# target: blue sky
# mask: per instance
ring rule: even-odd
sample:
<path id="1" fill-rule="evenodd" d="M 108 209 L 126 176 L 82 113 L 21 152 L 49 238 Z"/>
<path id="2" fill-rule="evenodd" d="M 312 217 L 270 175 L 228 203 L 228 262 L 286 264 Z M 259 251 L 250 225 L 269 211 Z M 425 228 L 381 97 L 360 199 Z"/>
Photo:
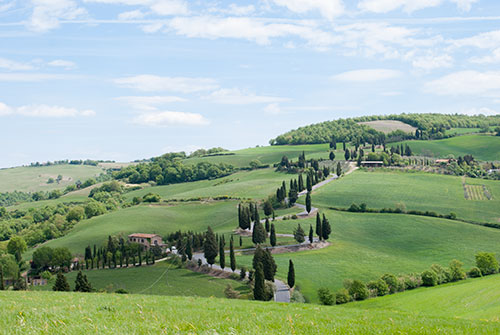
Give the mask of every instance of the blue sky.
<path id="1" fill-rule="evenodd" d="M 294 0 L 230 1 L 137 0 L 0 0 L 0 137 L 2 144 L 0 167 L 14 166 L 36 161 L 81 158 L 127 161 L 159 155 L 165 152 L 220 146 L 233 149 L 266 144 L 270 139 L 287 130 L 315 122 L 345 117 L 378 114 L 427 112 L 481 114 L 496 114 L 500 109 L 500 4 L 494 0 Z"/>

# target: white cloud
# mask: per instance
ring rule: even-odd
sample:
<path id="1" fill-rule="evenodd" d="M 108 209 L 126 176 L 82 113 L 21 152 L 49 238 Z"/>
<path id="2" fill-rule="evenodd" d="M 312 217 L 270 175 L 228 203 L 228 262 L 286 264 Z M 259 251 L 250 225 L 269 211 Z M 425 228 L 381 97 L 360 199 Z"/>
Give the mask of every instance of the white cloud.
<path id="1" fill-rule="evenodd" d="M 240 16 L 249 15 L 255 12 L 255 7 L 252 5 L 243 6 L 239 6 L 233 3 L 232 5 L 231 3 L 227 9 L 220 10 L 220 12 L 232 15 Z"/>
<path id="2" fill-rule="evenodd" d="M 427 71 L 434 70 L 432 69 L 447 68 L 452 67 L 453 63 L 453 58 L 447 54 L 441 55 L 427 54 L 429 55 L 419 57 L 415 57 L 412 61 L 413 67 Z"/>
<path id="3" fill-rule="evenodd" d="M 0 103 L 0 116 L 13 114 L 31 117 L 52 118 L 72 117 L 83 116 L 87 117 L 96 115 L 93 110 L 85 110 L 81 111 L 74 108 L 68 108 L 59 106 L 37 105 L 28 105 L 17 107 L 12 107 L 5 105 L 7 104 Z"/>
<path id="4" fill-rule="evenodd" d="M 208 125 L 209 121 L 200 114 L 196 113 L 179 112 L 169 111 L 162 111 L 160 112 L 151 112 L 143 113 L 139 115 L 135 118 L 133 120 L 134 123 L 147 126 L 155 126 L 159 127 L 166 126 L 175 126 L 180 125 L 195 126 L 199 126 Z"/>
<path id="5" fill-rule="evenodd" d="M 264 111 L 269 114 L 276 115 L 284 114 L 284 112 L 279 105 L 280 104 L 274 103 L 273 103 L 268 105 L 264 108 Z"/>
<path id="6" fill-rule="evenodd" d="M 358 3 L 358 8 L 362 10 L 377 13 L 386 13 L 394 10 L 401 9 L 405 12 L 410 13 L 427 8 L 435 7 L 439 6 L 445 2 L 444 0 L 363 0 Z M 465 11 L 469 11 L 472 4 L 479 0 L 449 0 L 450 2 L 455 3 L 460 10 Z"/>
<path id="7" fill-rule="evenodd" d="M 500 96 L 500 72 L 491 71 L 487 72 L 469 71 L 458 71 L 429 82 L 425 84 L 424 89 L 425 92 L 439 95 L 449 95 L 453 96 L 468 95 L 472 95 L 488 97 L 496 97 Z"/>
<path id="8" fill-rule="evenodd" d="M 451 41 L 452 45 L 459 47 L 474 47 L 482 49 L 491 49 L 500 47 L 500 30 L 491 31 L 482 33 L 469 37 L 461 39 L 458 39 Z"/>
<path id="9" fill-rule="evenodd" d="M 116 4 L 126 5 L 133 6 L 143 6 L 148 8 L 155 14 L 164 16 L 177 15 L 184 15 L 189 13 L 188 6 L 187 2 L 183 0 L 84 0 L 84 2 L 91 3 Z"/>
<path id="10" fill-rule="evenodd" d="M 54 60 L 48 63 L 49 66 L 56 67 L 60 67 L 66 69 L 72 69 L 76 68 L 76 64 L 75 63 L 71 61 L 63 60 L 57 59 L 59 60 Z"/>
<path id="11" fill-rule="evenodd" d="M 500 48 L 498 48 L 494 50 L 493 49 L 492 53 L 486 56 L 480 57 L 473 57 L 469 60 L 473 63 L 481 64 L 494 63 L 500 63 Z"/>
<path id="12" fill-rule="evenodd" d="M 33 7 L 33 11 L 30 19 L 28 22 L 28 26 L 32 31 L 43 32 L 59 27 L 60 23 L 60 20 L 72 20 L 82 16 L 87 13 L 83 7 L 79 7 L 75 1 L 71 0 L 30 0 Z"/>
<path id="13" fill-rule="evenodd" d="M 402 92 L 398 91 L 385 91 L 387 92 L 382 92 L 381 95 L 384 96 L 397 96 L 402 95 Z"/>
<path id="14" fill-rule="evenodd" d="M 32 70 L 34 67 L 30 64 L 23 63 L 3 58 L 0 58 L 0 68 L 6 69 L 10 71 L 19 71 Z"/>
<path id="15" fill-rule="evenodd" d="M 198 16 L 196 17 L 177 17 L 173 19 L 161 26 L 155 25 L 155 32 L 165 27 L 166 31 L 172 30 L 180 35 L 193 38 L 206 38 L 210 39 L 225 38 L 237 38 L 244 39 L 255 42 L 262 45 L 270 44 L 272 38 L 278 38 L 295 36 L 305 40 L 314 47 L 323 48 L 327 47 L 339 40 L 330 33 L 325 32 L 318 28 L 314 22 L 310 21 L 293 21 L 274 20 L 246 17 L 228 17 L 224 18 L 213 16 Z"/>
<path id="16" fill-rule="evenodd" d="M 364 69 L 358 70 L 344 72 L 336 75 L 331 78 L 341 81 L 354 82 L 371 82 L 392 79 L 400 77 L 402 73 L 398 71 L 389 69 Z"/>
<path id="17" fill-rule="evenodd" d="M 125 20 L 140 19 L 145 17 L 146 13 L 143 12 L 139 10 L 132 10 L 134 11 L 130 11 L 124 12 L 119 14 L 118 17 L 121 20 Z"/>
<path id="18" fill-rule="evenodd" d="M 488 116 L 500 114 L 497 111 L 486 107 L 481 107 L 483 108 L 473 108 L 461 111 L 460 114 L 473 115 L 483 115 Z"/>
<path id="19" fill-rule="evenodd" d="M 15 3 L 15 1 L 11 1 L 9 2 L 8 2 L 4 4 L 0 4 L 0 13 L 4 12 L 14 7 Z"/>
<path id="20" fill-rule="evenodd" d="M 210 95 L 204 98 L 211 100 L 216 103 L 225 104 L 243 105 L 250 104 L 254 104 L 267 103 L 288 101 L 289 99 L 285 98 L 270 96 L 264 96 L 256 95 L 252 93 L 246 93 L 236 88 L 230 89 L 220 89 L 211 93 Z"/>
<path id="21" fill-rule="evenodd" d="M 120 78 L 114 80 L 115 83 L 121 86 L 132 88 L 142 91 L 169 91 L 185 93 L 190 93 L 210 90 L 218 88 L 217 82 L 213 79 L 209 78 L 172 77 L 164 77 L 153 75 L 140 75 L 136 76 Z"/>
<path id="22" fill-rule="evenodd" d="M 186 102 L 187 100 L 183 98 L 174 96 L 125 96 L 116 98 L 117 100 L 122 101 L 126 103 L 135 109 L 146 110 L 157 110 L 157 107 L 163 105 L 170 103 L 181 102 Z"/>
<path id="23" fill-rule="evenodd" d="M 273 0 L 274 3 L 278 5 L 287 7 L 287 9 L 293 12 L 301 14 L 306 13 L 312 11 L 316 11 L 326 18 L 332 20 L 337 17 L 344 13 L 344 8 L 343 4 L 341 0 Z"/>

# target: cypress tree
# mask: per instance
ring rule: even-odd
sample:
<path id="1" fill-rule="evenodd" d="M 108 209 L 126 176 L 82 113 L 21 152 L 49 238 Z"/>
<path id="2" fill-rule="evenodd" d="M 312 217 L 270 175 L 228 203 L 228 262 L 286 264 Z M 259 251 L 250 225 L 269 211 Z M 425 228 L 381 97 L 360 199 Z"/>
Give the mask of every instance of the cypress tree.
<path id="1" fill-rule="evenodd" d="M 250 203 L 249 206 L 250 217 L 250 221 L 254 221 L 255 219 L 254 214 L 255 216 L 255 212 L 253 203 Z"/>
<path id="2" fill-rule="evenodd" d="M 186 250 L 186 254 L 189 260 L 192 260 L 193 253 L 192 246 L 192 238 L 193 237 L 189 236 L 187 238 Z"/>
<path id="3" fill-rule="evenodd" d="M 250 209 L 249 207 L 245 207 L 244 214 L 244 225 L 243 229 L 250 229 L 251 227 L 251 214 Z"/>
<path id="4" fill-rule="evenodd" d="M 236 261 L 235 257 L 234 248 L 233 236 L 231 236 L 230 243 L 230 267 L 233 272 L 235 271 L 236 267 Z"/>
<path id="5" fill-rule="evenodd" d="M 265 225 L 265 229 L 268 234 L 270 231 L 270 223 L 268 218 L 266 218 Z"/>
<path id="6" fill-rule="evenodd" d="M 264 301 L 266 300 L 265 293 L 265 281 L 264 276 L 263 267 L 262 263 L 258 263 L 256 267 L 254 282 L 254 289 L 253 291 L 255 300 Z"/>
<path id="7" fill-rule="evenodd" d="M 329 155 L 329 159 L 332 161 L 334 161 L 335 157 L 335 155 L 333 151 L 331 151 Z"/>
<path id="8" fill-rule="evenodd" d="M 4 277 L 3 268 L 0 264 L 0 290 L 4 290 L 5 289 L 4 282 Z"/>
<path id="9" fill-rule="evenodd" d="M 116 248 L 113 240 L 111 236 L 109 234 L 108 236 L 108 240 L 107 251 L 113 253 L 116 251 Z"/>
<path id="10" fill-rule="evenodd" d="M 289 266 L 287 278 L 287 283 L 290 288 L 293 288 L 295 284 L 295 276 L 294 265 L 291 259 L 289 261 Z"/>
<path id="11" fill-rule="evenodd" d="M 243 229 L 244 229 L 242 225 L 242 215 L 241 204 L 242 203 L 238 204 L 238 226 Z"/>
<path id="12" fill-rule="evenodd" d="M 350 153 L 349 150 L 346 149 L 345 152 L 344 157 L 345 155 L 345 160 L 348 161 L 349 161 L 350 157 Z"/>
<path id="13" fill-rule="evenodd" d="M 313 231 L 312 225 L 310 225 L 309 236 L 309 242 L 312 243 L 313 243 L 314 232 Z"/>
<path id="14" fill-rule="evenodd" d="M 337 163 L 336 173 L 339 178 L 342 174 L 342 168 L 340 162 Z"/>
<path id="15" fill-rule="evenodd" d="M 90 245 L 85 248 L 85 258 L 86 268 L 88 271 L 89 267 L 89 263 L 92 258 Z"/>
<path id="16" fill-rule="evenodd" d="M 306 196 L 306 209 L 307 213 L 310 213 L 312 208 L 311 207 L 311 199 L 310 192 L 308 192 Z"/>
<path id="17" fill-rule="evenodd" d="M 91 286 L 88 281 L 86 274 L 85 276 L 80 270 L 79 273 L 77 275 L 75 282 L 75 287 L 74 291 L 77 292 L 91 292 Z"/>
<path id="18" fill-rule="evenodd" d="M 277 242 L 275 228 L 274 222 L 272 225 L 271 223 L 270 238 L 270 243 L 272 247 L 276 246 Z"/>
<path id="19" fill-rule="evenodd" d="M 319 240 L 322 240 L 322 229 L 321 218 L 319 213 L 318 211 L 316 218 L 316 233 L 318 236 Z"/>
<path id="20" fill-rule="evenodd" d="M 344 139 L 343 144 L 343 149 L 345 152 L 346 148 L 346 143 Z"/>
<path id="21" fill-rule="evenodd" d="M 263 262 L 262 262 L 264 273 L 265 279 L 274 282 L 274 277 L 276 273 L 277 269 L 277 266 L 271 254 L 269 249 L 266 249 L 263 253 Z"/>
<path id="22" fill-rule="evenodd" d="M 216 258 L 218 253 L 217 248 L 217 244 L 214 233 L 210 226 L 209 226 L 205 235 L 205 239 L 203 247 L 204 249 L 204 256 L 206 259 L 208 264 L 212 266 L 215 262 L 215 258 Z"/>
<path id="23" fill-rule="evenodd" d="M 65 276 L 60 272 L 57 275 L 56 281 L 53 287 L 53 291 L 70 291 L 70 288 Z"/>
<path id="24" fill-rule="evenodd" d="M 304 183 L 302 174 L 303 173 L 299 174 L 298 181 L 298 191 L 301 192 L 304 190 Z"/>
<path id="25" fill-rule="evenodd" d="M 129 253 L 126 249 L 125 252 L 126 267 L 128 268 L 129 266 Z"/>
<path id="26" fill-rule="evenodd" d="M 254 222 L 260 222 L 260 216 L 258 210 L 258 206 L 259 205 L 255 204 L 254 209 Z"/>
<path id="27" fill-rule="evenodd" d="M 305 240 L 305 233 L 303 229 L 301 227 L 300 222 L 297 227 L 294 231 L 294 236 L 295 240 L 299 243 L 303 243 Z"/>
<path id="28" fill-rule="evenodd" d="M 375 145 L 376 144 L 372 143 L 372 149 L 371 147 L 372 152 L 375 152 Z"/>
<path id="29" fill-rule="evenodd" d="M 225 267 L 225 257 L 224 246 L 224 242 L 222 238 L 221 237 L 219 244 L 219 263 L 221 268 L 224 269 Z"/>
<path id="30" fill-rule="evenodd" d="M 268 198 L 264 203 L 264 213 L 268 218 L 271 214 L 272 216 L 273 209 L 271 201 Z"/>
<path id="31" fill-rule="evenodd" d="M 306 179 L 306 187 L 308 192 L 311 192 L 312 190 L 312 177 L 310 173 L 308 173 Z"/>
<path id="32" fill-rule="evenodd" d="M 239 246 L 242 247 L 242 238 L 240 235 L 239 240 Z"/>
<path id="33" fill-rule="evenodd" d="M 264 250 L 259 246 L 257 246 L 257 247 L 255 250 L 252 261 L 252 266 L 255 270 L 256 268 L 258 263 L 263 264 L 264 260 Z"/>
<path id="34" fill-rule="evenodd" d="M 286 189 L 286 184 L 284 180 L 282 183 L 282 188 L 284 197 L 286 197 L 287 192 Z"/>
<path id="35" fill-rule="evenodd" d="M 141 266 L 142 264 L 142 254 L 141 250 L 139 250 L 138 257 L 138 266 Z"/>
<path id="36" fill-rule="evenodd" d="M 323 214 L 322 229 L 322 235 L 325 240 L 327 240 L 328 239 L 330 234 L 331 234 L 331 227 L 329 222 L 327 218 L 326 220 L 325 214 Z"/>
<path id="37" fill-rule="evenodd" d="M 254 228 L 252 234 L 252 242 L 255 244 L 260 244 L 265 243 L 267 235 L 265 229 L 260 221 L 255 223 Z"/>

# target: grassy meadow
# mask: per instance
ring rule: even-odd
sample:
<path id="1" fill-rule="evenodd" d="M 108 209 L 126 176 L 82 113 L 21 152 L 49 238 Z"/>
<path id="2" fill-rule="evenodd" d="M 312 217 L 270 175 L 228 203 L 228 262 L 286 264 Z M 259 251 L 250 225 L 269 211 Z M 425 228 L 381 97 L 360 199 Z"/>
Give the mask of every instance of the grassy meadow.
<path id="1" fill-rule="evenodd" d="M 128 193 L 124 195 L 129 200 L 136 196 L 142 196 L 150 192 L 158 194 L 164 199 L 187 199 L 199 197 L 208 198 L 206 197 L 227 196 L 242 198 L 261 199 L 267 198 L 270 195 L 275 193 L 277 188 L 281 186 L 282 181 L 286 181 L 288 187 L 290 179 L 297 178 L 297 175 L 275 172 L 274 169 L 261 169 L 252 171 L 241 171 L 225 177 L 212 180 L 204 180 L 187 183 L 174 184 L 163 186 L 149 187 Z"/>
<path id="2" fill-rule="evenodd" d="M 500 181 L 467 178 L 466 183 L 485 185 L 493 196 L 492 200 L 485 200 L 475 201 L 465 199 L 461 177 L 441 175 L 437 174 L 404 172 L 396 171 L 391 172 L 377 171 L 372 172 L 359 170 L 353 173 L 327 185 L 313 192 L 312 199 L 314 207 L 348 207 L 353 203 L 359 204 L 366 203 L 368 208 L 376 208 L 374 209 L 404 207 L 408 210 L 435 211 L 439 214 L 448 214 L 455 211 L 458 218 L 482 222 L 498 222 L 500 218 Z"/>
<path id="3" fill-rule="evenodd" d="M 101 168 L 96 166 L 80 165 L 74 165 L 67 164 L 63 165 L 57 165 L 37 167 L 19 167 L 4 169 L 0 169 L 0 192 L 22 191 L 27 192 L 46 191 L 56 189 L 63 189 L 70 185 L 74 184 L 77 180 L 84 181 L 89 178 L 97 176 L 101 173 L 106 172 Z M 63 179 L 59 184 L 55 182 L 50 184 L 47 183 L 49 178 L 57 179 L 58 175 L 62 175 Z"/>
<path id="4" fill-rule="evenodd" d="M 119 333 L 146 334 L 328 334 L 336 333 L 341 334 L 437 334 L 491 334 L 500 332 L 499 319 L 484 317 L 478 312 L 487 307 L 490 315 L 500 313 L 499 305 L 487 306 L 495 302 L 486 295 L 468 309 L 472 316 L 466 319 L 455 317 L 456 307 L 448 310 L 446 303 L 437 316 L 425 309 L 405 311 L 409 306 L 401 306 L 402 310 L 389 305 L 384 309 L 366 305 L 324 306 L 297 304 L 282 304 L 212 298 L 170 297 L 147 295 L 134 295 L 0 291 L 0 300 L 5 307 L 0 310 L 0 328 L 11 334 L 115 334 Z M 436 291 L 436 298 L 430 300 L 436 305 L 431 310 L 436 308 L 443 303 L 440 291 L 448 287 L 438 287 L 427 290 L 418 290 L 410 294 L 424 294 L 427 298 Z M 455 297 L 444 294 L 445 300 L 450 301 Z M 477 281 L 468 281 L 462 285 L 474 285 Z"/>
<path id="5" fill-rule="evenodd" d="M 464 135 L 441 140 L 423 141 L 408 141 L 397 143 L 398 144 L 408 144 L 415 155 L 419 155 L 435 157 L 445 157 L 451 154 L 456 157 L 471 154 L 476 159 L 486 161 L 496 161 L 500 160 L 500 136 L 484 135 Z"/>
<path id="6" fill-rule="evenodd" d="M 289 259 L 293 260 L 295 266 L 296 282 L 303 294 L 312 302 L 318 302 L 317 291 L 321 286 L 336 290 L 342 287 L 344 279 L 359 279 L 365 281 L 376 279 L 385 273 L 402 274 L 424 271 L 435 263 L 447 266 L 452 259 L 463 261 L 467 269 L 474 265 L 474 256 L 477 252 L 484 251 L 494 252 L 500 257 L 500 230 L 449 220 L 426 217 L 396 214 L 377 214 L 324 211 L 332 226 L 331 245 L 322 249 L 274 255 L 278 268 L 277 277 L 286 279 Z M 315 219 L 305 219 L 298 222 L 293 220 L 276 222 L 277 233 L 291 233 L 300 222 L 307 235 L 310 223 L 315 227 Z M 236 258 L 239 264 L 251 265 L 252 256 L 241 256 Z"/>
<path id="7" fill-rule="evenodd" d="M 327 159 L 329 154 L 329 144 L 314 144 L 312 145 L 297 145 L 275 146 L 267 146 L 243 149 L 242 150 L 230 151 L 231 155 L 200 157 L 189 158 L 184 161 L 187 163 L 209 162 L 214 163 L 225 163 L 234 165 L 236 167 L 247 167 L 252 160 L 258 160 L 263 164 L 272 164 L 280 162 L 282 157 L 285 155 L 290 159 L 297 160 L 299 156 L 302 152 L 305 152 L 307 158 L 323 158 Z"/>
<path id="8" fill-rule="evenodd" d="M 111 293 L 119 289 L 123 289 L 130 293 L 137 294 L 180 296 L 215 297 L 224 298 L 224 290 L 229 283 L 233 288 L 244 294 L 250 293 L 249 287 L 238 281 L 227 279 L 217 278 L 185 269 L 177 267 L 167 262 L 161 262 L 150 266 L 132 267 L 121 269 L 105 269 L 84 271 L 87 276 L 89 281 L 94 289 L 107 291 Z M 70 272 L 65 276 L 73 290 L 77 272 Z M 51 290 L 55 276 L 49 285 L 34 287 L 38 290 Z"/>

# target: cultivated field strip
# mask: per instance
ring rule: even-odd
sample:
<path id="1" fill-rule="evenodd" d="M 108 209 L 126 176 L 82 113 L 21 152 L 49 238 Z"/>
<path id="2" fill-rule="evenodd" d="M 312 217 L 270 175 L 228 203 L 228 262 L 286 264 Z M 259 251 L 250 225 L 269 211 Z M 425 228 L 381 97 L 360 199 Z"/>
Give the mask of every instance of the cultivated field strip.
<path id="1" fill-rule="evenodd" d="M 465 199 L 470 200 L 491 200 L 492 198 L 491 194 L 488 189 L 485 185 L 471 185 L 463 183 L 464 191 L 464 193 Z"/>

